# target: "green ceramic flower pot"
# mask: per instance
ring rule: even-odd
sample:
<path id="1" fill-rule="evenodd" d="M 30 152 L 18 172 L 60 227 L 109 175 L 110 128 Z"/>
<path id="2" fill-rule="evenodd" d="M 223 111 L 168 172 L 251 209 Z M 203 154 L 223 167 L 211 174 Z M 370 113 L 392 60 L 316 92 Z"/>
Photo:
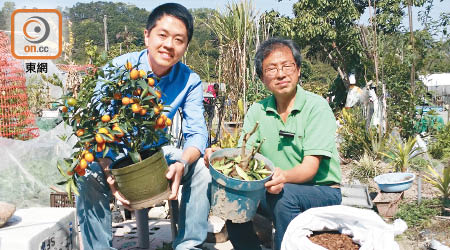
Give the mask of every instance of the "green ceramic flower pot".
<path id="1" fill-rule="evenodd" d="M 130 202 L 130 207 L 134 209 L 140 209 L 152 206 L 168 198 L 170 192 L 169 187 L 169 183 L 165 176 L 168 168 L 167 163 L 161 150 L 157 151 L 148 151 L 141 154 L 141 157 L 146 159 L 134 164 L 129 157 L 126 157 L 113 163 L 111 171 L 115 178 L 119 190 Z"/>

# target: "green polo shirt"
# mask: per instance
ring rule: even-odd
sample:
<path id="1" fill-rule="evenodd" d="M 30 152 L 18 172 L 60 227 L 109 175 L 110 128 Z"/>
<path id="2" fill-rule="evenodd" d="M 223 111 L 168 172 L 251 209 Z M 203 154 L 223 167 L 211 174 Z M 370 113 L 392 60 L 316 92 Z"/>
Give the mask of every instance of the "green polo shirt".
<path id="1" fill-rule="evenodd" d="M 242 145 L 243 134 L 252 130 L 256 122 L 259 121 L 259 128 L 248 140 L 247 145 L 254 145 L 265 139 L 260 151 L 260 153 L 272 161 L 276 167 L 286 170 L 293 168 L 302 162 L 304 156 L 311 155 L 322 156 L 318 171 L 314 178 L 309 184 L 318 185 L 329 185 L 341 182 L 341 172 L 339 162 L 339 158 L 335 143 L 336 121 L 331 109 L 325 99 L 317 95 L 306 91 L 297 84 L 297 91 L 294 106 L 285 123 L 282 120 L 276 109 L 276 101 L 273 95 L 251 106 L 246 115 L 240 140 L 238 145 Z M 280 131 L 287 132 L 287 136 L 280 136 Z"/>

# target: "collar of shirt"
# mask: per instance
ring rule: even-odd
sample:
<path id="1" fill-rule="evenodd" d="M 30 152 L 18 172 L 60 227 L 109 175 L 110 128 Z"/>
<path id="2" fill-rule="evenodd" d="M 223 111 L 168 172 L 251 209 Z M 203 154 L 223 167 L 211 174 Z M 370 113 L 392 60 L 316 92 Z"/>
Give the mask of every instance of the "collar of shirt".
<path id="1" fill-rule="evenodd" d="M 306 99 L 305 94 L 306 94 L 304 89 L 299 85 L 297 85 L 296 95 L 294 103 L 294 105 L 291 112 L 296 111 L 296 112 L 300 112 L 305 104 Z M 276 100 L 274 95 L 271 95 L 269 100 L 264 107 L 266 112 L 273 112 L 278 115 L 276 104 Z"/>

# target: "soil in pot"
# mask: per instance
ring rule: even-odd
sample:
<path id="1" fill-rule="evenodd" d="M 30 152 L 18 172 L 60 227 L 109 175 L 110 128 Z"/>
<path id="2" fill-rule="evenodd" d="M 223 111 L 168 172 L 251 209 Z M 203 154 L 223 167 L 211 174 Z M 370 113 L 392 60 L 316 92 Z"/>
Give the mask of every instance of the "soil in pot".
<path id="1" fill-rule="evenodd" d="M 131 158 L 132 157 L 124 157 L 119 160 L 114 164 L 113 169 L 119 169 L 134 164 L 134 163 Z M 140 153 L 142 160 L 146 159 L 151 156 L 159 150 L 149 149 L 141 152 Z"/>
<path id="2" fill-rule="evenodd" d="M 342 249 L 351 250 L 357 250 L 361 247 L 360 246 L 352 241 L 351 237 L 348 236 L 337 231 L 329 231 L 325 232 L 321 231 L 315 231 L 312 235 L 308 237 L 313 243 L 321 246 L 330 250 L 338 250 Z"/>

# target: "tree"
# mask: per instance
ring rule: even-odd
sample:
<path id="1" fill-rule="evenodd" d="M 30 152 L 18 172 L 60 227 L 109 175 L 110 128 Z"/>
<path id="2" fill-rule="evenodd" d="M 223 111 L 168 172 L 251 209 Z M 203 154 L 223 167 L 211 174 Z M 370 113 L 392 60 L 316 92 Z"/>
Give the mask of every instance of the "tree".
<path id="1" fill-rule="evenodd" d="M 212 9 L 203 8 L 199 9 L 191 9 L 190 12 L 192 13 L 194 20 L 194 33 L 184 60 L 184 62 L 200 75 L 201 79 L 207 82 L 211 82 L 218 81 L 218 63 L 219 56 L 218 41 L 217 37 L 207 24 L 216 11 Z"/>
<path id="2" fill-rule="evenodd" d="M 130 47 L 134 44 L 136 46 L 142 46 L 144 42 L 143 34 L 149 13 L 147 10 L 123 3 L 101 2 L 92 2 L 90 3 L 76 3 L 73 7 L 68 9 L 68 17 L 73 23 L 73 29 L 75 40 L 74 52 L 76 61 L 83 62 L 87 59 L 83 47 L 85 42 L 91 40 L 100 48 L 104 47 L 103 41 L 104 39 L 103 16 L 107 14 L 108 36 L 108 40 L 111 47 L 115 44 L 120 43 L 124 43 Z M 125 26 L 127 35 L 123 35 L 125 31 Z"/>
<path id="3" fill-rule="evenodd" d="M 3 6 L 0 12 L 0 30 L 10 30 L 11 28 L 11 15 L 12 13 L 15 9 L 15 4 L 14 2 L 10 2 L 6 1 L 8 2 L 4 2 Z"/>
<path id="4" fill-rule="evenodd" d="M 360 68 L 361 62 L 360 56 L 362 49 L 359 40 L 359 30 L 357 24 L 363 10 L 360 6 L 349 0 L 334 0 L 326 1 L 309 0 L 305 1 L 299 1 L 294 4 L 294 13 L 295 17 L 289 33 L 294 33 L 294 38 L 301 47 L 307 48 L 307 56 L 320 55 L 329 62 L 338 73 L 341 79 L 348 85 L 348 74 L 351 72 Z"/>

